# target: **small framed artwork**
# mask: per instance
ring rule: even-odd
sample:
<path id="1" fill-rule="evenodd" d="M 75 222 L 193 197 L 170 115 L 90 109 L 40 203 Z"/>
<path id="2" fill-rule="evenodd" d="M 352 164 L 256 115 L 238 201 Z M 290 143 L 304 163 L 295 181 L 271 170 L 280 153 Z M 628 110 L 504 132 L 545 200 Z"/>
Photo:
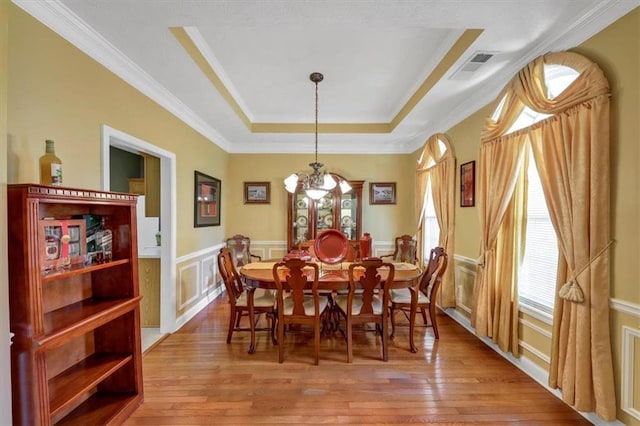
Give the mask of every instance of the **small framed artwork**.
<path id="1" fill-rule="evenodd" d="M 220 203 L 221 187 L 221 182 L 220 180 L 195 170 L 194 217 L 194 227 L 219 226 L 221 218 L 221 207 Z"/>
<path id="2" fill-rule="evenodd" d="M 370 190 L 369 199 L 369 204 L 396 204 L 396 182 L 372 182 L 369 186 Z"/>
<path id="3" fill-rule="evenodd" d="M 460 167 L 460 207 L 471 207 L 475 205 L 475 161 L 471 161 L 463 164 Z"/>
<path id="4" fill-rule="evenodd" d="M 270 204 L 270 182 L 244 182 L 244 204 Z"/>

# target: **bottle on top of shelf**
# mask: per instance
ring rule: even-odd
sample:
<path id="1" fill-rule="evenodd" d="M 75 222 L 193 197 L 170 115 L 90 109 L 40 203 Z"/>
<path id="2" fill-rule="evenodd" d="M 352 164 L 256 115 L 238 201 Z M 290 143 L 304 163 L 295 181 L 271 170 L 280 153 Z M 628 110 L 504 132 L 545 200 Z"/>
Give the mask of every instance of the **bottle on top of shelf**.
<path id="1" fill-rule="evenodd" d="M 46 140 L 46 150 L 45 155 L 41 156 L 39 160 L 40 168 L 40 183 L 44 185 L 55 185 L 57 186 L 62 185 L 62 161 L 55 155 L 54 140 Z"/>

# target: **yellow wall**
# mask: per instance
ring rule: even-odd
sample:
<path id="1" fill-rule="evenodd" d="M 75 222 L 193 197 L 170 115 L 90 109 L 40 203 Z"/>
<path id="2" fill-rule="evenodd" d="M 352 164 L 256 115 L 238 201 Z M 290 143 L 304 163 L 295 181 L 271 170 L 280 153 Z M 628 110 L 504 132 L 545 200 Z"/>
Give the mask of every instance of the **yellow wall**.
<path id="1" fill-rule="evenodd" d="M 634 316 L 615 306 L 611 311 L 611 330 L 616 390 L 621 389 L 622 376 L 626 373 L 622 370 L 623 356 L 622 327 L 626 326 L 638 330 L 640 298 L 640 287 L 637 283 L 640 270 L 639 248 L 640 224 L 640 173 L 638 173 L 640 161 L 640 121 L 637 116 L 640 109 L 640 9 L 637 9 L 574 49 L 600 65 L 609 81 L 612 93 L 611 104 L 611 235 L 616 242 L 611 252 L 611 299 L 614 305 L 630 306 L 636 312 Z M 485 118 L 493 112 L 494 102 L 445 132 L 455 148 L 458 164 L 478 159 L 480 132 Z M 524 357 L 547 370 L 550 347 L 550 325 L 521 312 L 519 326 Z M 478 255 L 480 230 L 476 208 L 459 208 L 459 194 L 456 194 L 456 255 L 473 259 Z M 474 263 L 459 259 L 454 264 L 457 274 L 456 281 L 458 285 L 458 310 L 466 317 L 475 271 Z M 627 425 L 640 425 L 640 421 L 620 409 L 617 417 Z M 635 383 L 634 392 L 635 404 L 634 409 L 640 411 L 637 402 L 640 398 L 640 383 Z M 640 352 L 636 351 L 631 362 L 640 365 Z M 620 407 L 621 394 L 618 390 L 617 398 Z"/>
<path id="2" fill-rule="evenodd" d="M 12 5 L 9 9 L 10 30 L 9 63 L 8 157 L 9 161 L 8 177 L 9 183 L 39 182 L 38 159 L 44 152 L 44 139 L 53 139 L 56 143 L 56 153 L 63 161 L 64 186 L 97 189 L 101 188 L 100 127 L 103 123 L 176 154 L 177 163 L 177 233 L 180 237 L 177 242 L 177 256 L 207 247 L 214 241 L 222 240 L 225 226 L 193 229 L 193 217 L 194 169 L 226 181 L 228 154 L 193 130 L 167 111 L 139 92 L 17 7 Z"/>
<path id="3" fill-rule="evenodd" d="M 253 240 L 286 241 L 286 232 L 287 194 L 282 180 L 292 173 L 309 169 L 308 164 L 314 160 L 313 154 L 231 154 L 229 162 L 229 183 L 227 187 L 226 198 L 228 217 L 227 226 L 228 236 L 238 233 L 250 236 Z M 395 236 L 405 234 L 414 234 L 416 225 L 413 210 L 413 201 L 415 166 L 411 155 L 337 155 L 319 154 L 319 161 L 325 164 L 327 170 L 337 173 L 349 180 L 364 180 L 362 221 L 363 225 L 363 232 L 370 232 L 374 240 L 391 241 Z M 271 181 L 271 203 L 267 205 L 243 205 L 243 181 Z M 393 205 L 369 205 L 369 184 L 371 182 L 396 182 L 397 194 L 397 203 Z"/>
<path id="4" fill-rule="evenodd" d="M 0 206 L 5 206 L 7 202 L 6 190 L 7 186 L 7 137 L 6 133 L 7 123 L 7 101 L 8 43 L 8 20 L 9 0 L 0 0 Z M 0 211 L 0 333 L 7 335 L 9 328 L 9 316 L 8 281 L 7 272 L 8 268 L 7 261 L 7 211 L 2 207 Z M 4 379 L 0 385 L 0 424 L 11 424 L 11 387 L 10 380 Z M 8 366 L 10 362 L 10 356 L 9 345 L 3 343 L 0 347 L 0 373 L 5 377 L 9 377 L 9 372 L 4 370 L 3 366 Z"/>

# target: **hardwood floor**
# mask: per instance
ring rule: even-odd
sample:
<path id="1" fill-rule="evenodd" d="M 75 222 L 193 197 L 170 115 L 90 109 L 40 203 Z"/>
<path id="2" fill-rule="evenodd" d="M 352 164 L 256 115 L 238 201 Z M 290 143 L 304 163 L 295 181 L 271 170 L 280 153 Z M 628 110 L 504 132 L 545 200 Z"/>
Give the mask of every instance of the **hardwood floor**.
<path id="1" fill-rule="evenodd" d="M 313 366 L 313 340 L 311 331 L 290 332 L 285 337 L 285 362 L 279 365 L 277 350 L 265 332 L 258 333 L 255 354 L 246 353 L 249 342 L 248 333 L 235 332 L 231 344 L 225 344 L 229 308 L 224 294 L 196 316 L 181 329 L 144 355 L 143 360 L 145 403 L 124 423 L 130 425 L 293 424 L 470 424 L 581 425 L 589 422 L 444 314 L 439 315 L 440 341 L 434 341 L 431 329 L 420 328 L 416 335 L 417 355 L 408 351 L 408 328 L 397 329 L 396 339 L 389 344 L 389 362 L 382 362 L 379 340 L 372 332 L 354 333 L 354 363 L 346 363 L 346 344 L 341 334 L 321 340 L 320 366 Z"/>

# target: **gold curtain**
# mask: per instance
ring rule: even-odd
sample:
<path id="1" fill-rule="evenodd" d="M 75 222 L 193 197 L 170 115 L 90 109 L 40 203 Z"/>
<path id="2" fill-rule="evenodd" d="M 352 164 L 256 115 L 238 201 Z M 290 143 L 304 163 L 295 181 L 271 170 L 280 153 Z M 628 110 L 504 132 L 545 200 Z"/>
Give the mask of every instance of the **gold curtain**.
<path id="1" fill-rule="evenodd" d="M 439 245 L 443 247 L 449 258 L 453 259 L 454 249 L 454 236 L 455 160 L 450 143 L 444 134 L 434 134 L 427 139 L 417 165 L 416 174 L 416 212 L 419 224 L 417 234 L 417 238 L 419 242 L 423 241 L 423 223 L 426 186 L 430 178 L 436 216 L 440 230 Z M 449 266 L 444 274 L 438 297 L 438 305 L 444 308 L 455 306 L 455 291 L 454 268 Z M 421 264 L 423 257 L 422 244 L 418 243 L 418 254 Z M 439 141 L 443 142 L 446 148 L 443 153 Z"/>
<path id="2" fill-rule="evenodd" d="M 529 88 L 523 92 L 529 94 L 523 101 L 543 113 L 557 113 L 530 132 L 532 146 L 550 214 L 559 241 L 561 272 L 558 276 L 557 289 L 574 286 L 584 300 L 556 297 L 549 382 L 551 387 L 562 389 L 563 400 L 581 411 L 594 411 L 607 421 L 616 419 L 616 411 L 609 323 L 609 254 L 610 237 L 609 222 L 610 213 L 609 192 L 609 110 L 608 83 L 599 67 L 577 54 L 553 54 L 539 59 L 532 64 L 532 70 L 541 69 L 545 63 L 565 63 L 581 73 L 571 86 L 553 101 L 545 101 L 540 92 Z"/>
<path id="3" fill-rule="evenodd" d="M 510 134 L 491 140 L 483 141 L 480 151 L 478 181 L 478 207 L 482 229 L 481 250 L 474 288 L 474 306 L 471 316 L 471 325 L 475 327 L 477 335 L 490 337 L 504 351 L 518 354 L 517 339 L 517 327 L 511 326 L 518 318 L 517 288 L 514 292 L 514 270 L 517 264 L 510 252 L 508 257 L 498 257 L 497 253 L 504 254 L 507 243 L 504 233 L 509 231 L 501 228 L 513 228 L 519 219 L 516 214 L 522 210 L 513 196 L 520 175 L 524 158 L 526 135 L 520 134 Z"/>
<path id="4" fill-rule="evenodd" d="M 501 295 L 494 291 L 495 284 L 508 277 L 506 272 L 497 270 L 495 249 L 498 226 L 509 206 L 508 199 L 515 188 L 516 170 L 511 166 L 520 155 L 522 146 L 531 145 L 560 249 L 556 303 L 554 312 L 549 385 L 562 390 L 563 400 L 581 411 L 594 411 L 605 420 L 615 420 L 616 412 L 609 325 L 609 173 L 609 114 L 608 83 L 599 67 L 577 53 L 562 52 L 548 54 L 536 59 L 515 76 L 505 90 L 500 115 L 496 120 L 489 119 L 484 129 L 480 157 L 479 207 L 482 230 L 482 254 L 474 294 L 474 309 L 472 320 L 479 334 L 485 335 L 496 330 L 495 321 L 502 323 L 496 328 L 507 330 L 513 327 L 514 319 L 502 309 L 495 309 Z M 577 79 L 556 98 L 548 99 L 544 79 L 544 64 L 557 64 L 571 67 L 580 73 Z M 499 136 L 509 128 L 525 106 L 553 116 L 513 135 Z M 500 150 L 495 145 L 508 145 Z M 500 269 L 509 266 L 501 264 Z"/>

